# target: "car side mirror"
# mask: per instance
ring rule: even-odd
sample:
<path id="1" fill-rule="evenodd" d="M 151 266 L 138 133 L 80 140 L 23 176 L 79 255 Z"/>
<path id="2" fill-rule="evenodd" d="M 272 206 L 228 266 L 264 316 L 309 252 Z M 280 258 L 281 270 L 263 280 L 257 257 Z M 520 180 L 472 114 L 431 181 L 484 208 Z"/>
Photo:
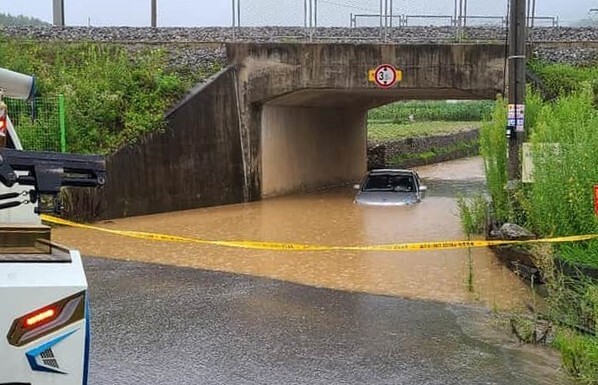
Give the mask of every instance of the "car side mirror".
<path id="1" fill-rule="evenodd" d="M 362 187 L 358 184 L 354 184 L 356 185 L 353 185 L 353 189 L 356 190 L 358 190 Z"/>

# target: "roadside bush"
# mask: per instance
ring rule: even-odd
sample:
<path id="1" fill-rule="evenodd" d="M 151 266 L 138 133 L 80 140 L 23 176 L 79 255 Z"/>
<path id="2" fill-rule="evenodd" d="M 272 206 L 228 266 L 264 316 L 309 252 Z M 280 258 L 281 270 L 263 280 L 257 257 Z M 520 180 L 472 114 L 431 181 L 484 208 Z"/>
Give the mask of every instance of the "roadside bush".
<path id="1" fill-rule="evenodd" d="M 484 234 L 487 222 L 488 206 L 488 202 L 486 198 L 483 194 L 477 194 L 470 198 L 459 197 L 457 202 L 460 213 L 461 223 L 464 232 L 467 236 Z"/>
<path id="2" fill-rule="evenodd" d="M 491 197 L 493 212 L 496 219 L 502 221 L 508 220 L 510 215 L 509 199 L 507 189 L 508 176 L 507 173 L 507 141 L 506 136 L 507 112 L 507 108 L 504 100 L 498 99 L 492 116 L 492 120 L 483 124 L 480 133 L 480 151 L 483 157 L 488 189 Z"/>
<path id="3" fill-rule="evenodd" d="M 551 97 L 556 97 L 570 94 L 579 89 L 580 84 L 586 82 L 590 82 L 594 88 L 598 86 L 598 67 L 594 66 L 586 67 L 575 67 L 563 64 L 548 64 L 541 61 L 532 61 L 529 65 L 532 71 L 541 78 L 546 92 Z"/>
<path id="4" fill-rule="evenodd" d="M 593 92 L 587 83 L 583 89 L 558 99 L 555 103 L 546 104 L 541 111 L 532 137 L 534 168 L 534 182 L 531 187 L 529 220 L 535 231 L 545 236 L 554 235 L 559 236 L 594 233 L 598 231 L 598 222 L 594 212 L 593 185 L 598 183 L 598 168 L 594 165 L 598 157 L 598 113 L 593 105 Z"/>
<path id="5" fill-rule="evenodd" d="M 598 112 L 596 108 L 596 83 L 594 79 L 598 77 L 598 68 L 579 69 L 562 66 L 538 66 L 534 71 L 542 77 L 551 94 L 558 96 L 552 101 L 544 103 L 536 92 L 529 92 L 526 108 L 527 129 L 532 148 L 534 184 L 507 187 L 507 141 L 505 137 L 506 111 L 504 101 L 498 101 L 492 122 L 484 125 L 481 134 L 481 147 L 484 158 L 488 188 L 492 199 L 491 208 L 497 220 L 502 221 L 513 220 L 543 237 L 562 236 L 598 233 L 598 220 L 594 214 L 593 185 L 598 184 L 598 168 L 594 165 L 598 157 Z M 575 279 L 567 277 L 556 267 L 554 256 L 577 266 L 598 267 L 598 240 L 584 242 L 557 244 L 552 247 L 548 246 L 537 258 L 548 289 L 549 319 L 558 326 L 554 345 L 562 352 L 563 365 L 573 376 L 585 384 L 598 384 L 598 339 L 596 329 L 598 317 L 598 285 L 579 270 Z"/>

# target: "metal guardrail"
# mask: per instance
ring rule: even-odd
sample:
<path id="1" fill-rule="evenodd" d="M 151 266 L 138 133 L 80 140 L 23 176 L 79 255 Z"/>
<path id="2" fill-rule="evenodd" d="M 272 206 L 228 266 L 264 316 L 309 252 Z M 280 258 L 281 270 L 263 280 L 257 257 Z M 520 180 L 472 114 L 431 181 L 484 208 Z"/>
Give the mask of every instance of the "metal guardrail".
<path id="1" fill-rule="evenodd" d="M 449 20 L 449 25 L 453 26 L 457 24 L 455 24 L 455 20 L 453 16 L 437 15 L 433 15 L 418 14 L 414 15 L 403 15 L 402 21 L 403 20 L 402 26 L 409 26 L 410 24 L 410 20 Z"/>

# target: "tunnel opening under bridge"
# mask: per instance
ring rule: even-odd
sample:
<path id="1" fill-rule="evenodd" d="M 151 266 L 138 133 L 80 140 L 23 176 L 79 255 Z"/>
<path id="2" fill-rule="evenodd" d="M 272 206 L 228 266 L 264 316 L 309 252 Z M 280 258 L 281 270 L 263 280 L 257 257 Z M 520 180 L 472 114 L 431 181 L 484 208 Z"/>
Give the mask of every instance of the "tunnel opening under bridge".
<path id="1" fill-rule="evenodd" d="M 261 170 L 261 198 L 269 198 L 294 193 L 349 184 L 360 180 L 369 168 L 379 168 L 385 165 L 368 163 L 368 141 L 372 146 L 373 140 L 371 125 L 368 133 L 368 112 L 375 108 L 399 101 L 417 101 L 456 102 L 486 99 L 458 89 L 397 89 L 392 90 L 372 89 L 350 90 L 315 89 L 297 91 L 269 101 L 262 105 L 260 114 L 261 132 L 260 138 Z M 416 115 L 410 118 L 421 122 L 422 117 Z M 401 129 L 401 125 L 395 125 L 393 129 Z M 473 128 L 476 124 L 472 123 L 467 125 Z"/>

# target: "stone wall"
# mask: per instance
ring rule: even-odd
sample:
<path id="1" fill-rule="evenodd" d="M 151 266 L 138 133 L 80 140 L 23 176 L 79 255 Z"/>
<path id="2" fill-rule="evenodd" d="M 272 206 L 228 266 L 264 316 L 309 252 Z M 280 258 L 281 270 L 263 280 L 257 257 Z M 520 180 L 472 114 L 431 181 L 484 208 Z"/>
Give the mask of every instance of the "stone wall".
<path id="1" fill-rule="evenodd" d="M 475 129 L 458 133 L 426 137 L 411 138 L 395 141 L 368 143 L 368 169 L 381 168 L 403 168 L 435 163 L 476 155 L 479 153 L 479 129 Z"/>

